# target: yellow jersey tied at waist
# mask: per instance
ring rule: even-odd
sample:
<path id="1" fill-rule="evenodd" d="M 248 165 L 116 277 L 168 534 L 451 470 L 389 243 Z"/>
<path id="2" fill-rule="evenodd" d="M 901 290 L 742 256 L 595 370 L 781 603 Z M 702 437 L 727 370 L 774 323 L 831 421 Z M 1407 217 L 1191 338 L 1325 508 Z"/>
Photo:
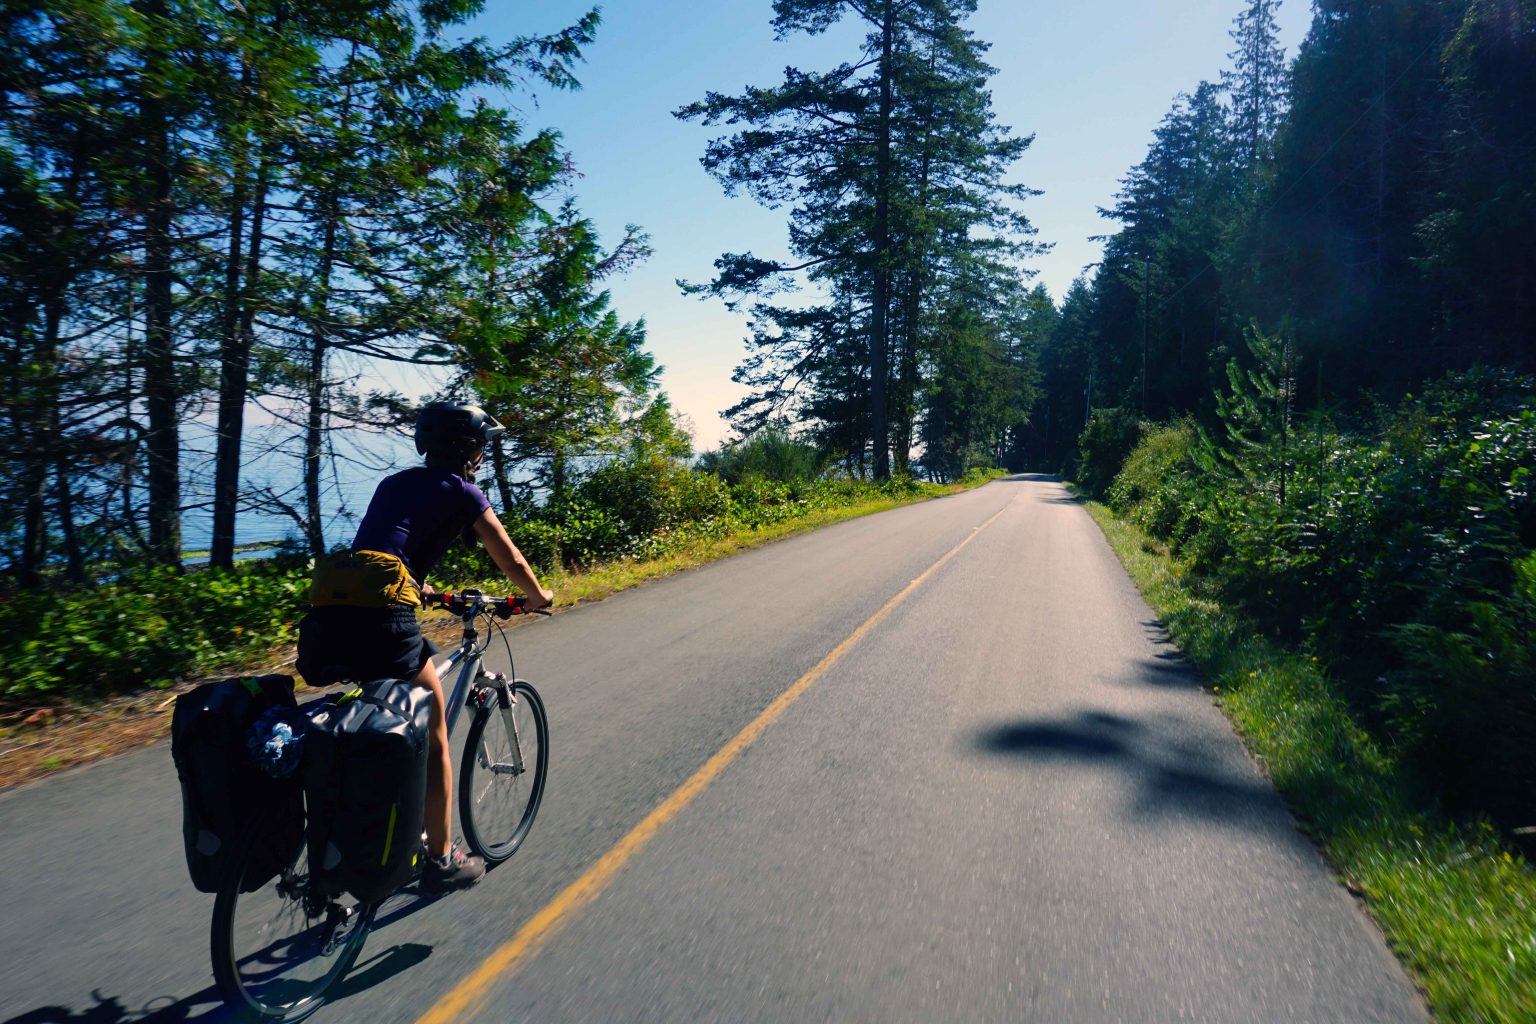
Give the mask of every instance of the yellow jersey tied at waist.
<path id="1" fill-rule="evenodd" d="M 316 560 L 311 583 L 310 602 L 313 607 L 338 606 L 380 608 L 392 605 L 403 605 L 418 608 L 423 607 L 420 591 L 403 561 L 395 555 L 373 551 L 355 551 L 327 555 Z"/>

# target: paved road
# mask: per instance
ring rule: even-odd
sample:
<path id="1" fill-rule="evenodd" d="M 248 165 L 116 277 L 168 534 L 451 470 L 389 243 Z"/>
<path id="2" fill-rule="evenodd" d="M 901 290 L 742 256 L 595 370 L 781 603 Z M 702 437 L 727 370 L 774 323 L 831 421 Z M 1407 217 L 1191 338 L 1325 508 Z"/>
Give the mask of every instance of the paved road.
<path id="1" fill-rule="evenodd" d="M 543 811 L 527 847 L 473 891 L 433 901 L 394 897 L 340 997 L 317 1021 L 412 1021 L 437 1003 L 793 684 L 960 542 L 971 540 L 877 622 L 618 871 L 593 903 L 573 911 L 535 953 L 481 987 L 480 1021 L 1212 1021 L 1402 1022 L 1426 1019 L 1420 1001 L 1373 928 L 1329 874 L 1168 643 L 1086 513 L 1054 481 L 1025 477 L 808 534 L 515 630 L 519 673 L 537 681 L 551 710 L 553 767 Z M 218 1020 L 205 949 L 211 898 L 191 891 L 179 856 L 178 801 L 167 745 L 161 744 L 0 796 L 0 1021 L 86 1022 Z"/>

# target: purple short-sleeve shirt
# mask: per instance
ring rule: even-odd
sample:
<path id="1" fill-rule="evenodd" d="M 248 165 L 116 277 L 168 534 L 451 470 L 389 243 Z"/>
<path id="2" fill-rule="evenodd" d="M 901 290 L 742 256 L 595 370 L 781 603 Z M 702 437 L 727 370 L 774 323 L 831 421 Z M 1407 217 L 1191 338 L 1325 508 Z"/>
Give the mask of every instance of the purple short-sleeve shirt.
<path id="1" fill-rule="evenodd" d="M 491 506 L 484 493 L 473 483 L 447 471 L 425 466 L 409 469 L 385 478 L 378 486 L 355 536 L 351 549 L 384 552 L 401 558 L 416 581 L 422 583 L 456 537 Z"/>

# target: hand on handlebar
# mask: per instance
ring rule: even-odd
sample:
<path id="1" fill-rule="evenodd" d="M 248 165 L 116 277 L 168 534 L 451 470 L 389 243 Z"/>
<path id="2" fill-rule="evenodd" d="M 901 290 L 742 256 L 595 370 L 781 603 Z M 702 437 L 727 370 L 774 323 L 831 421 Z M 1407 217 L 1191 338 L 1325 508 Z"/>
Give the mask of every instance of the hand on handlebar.
<path id="1" fill-rule="evenodd" d="M 542 587 L 537 597 L 515 596 L 499 597 L 483 594 L 476 590 L 460 591 L 447 591 L 423 594 L 423 604 L 426 609 L 439 607 L 457 614 L 463 614 L 472 608 L 505 620 L 519 614 L 552 614 L 547 610 L 553 600 L 553 592 Z"/>

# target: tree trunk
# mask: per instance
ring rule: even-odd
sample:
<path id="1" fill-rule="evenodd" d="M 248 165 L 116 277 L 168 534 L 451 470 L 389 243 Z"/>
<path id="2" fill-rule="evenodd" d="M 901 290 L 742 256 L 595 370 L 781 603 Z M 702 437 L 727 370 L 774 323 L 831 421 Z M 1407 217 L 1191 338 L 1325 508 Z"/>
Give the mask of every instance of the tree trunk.
<path id="1" fill-rule="evenodd" d="M 22 464 L 23 496 L 23 533 L 18 572 L 24 586 L 37 587 L 43 584 L 48 545 L 47 500 L 49 470 L 60 440 L 60 418 L 58 384 L 58 336 L 63 313 L 62 289 L 55 280 L 42 310 L 42 331 L 38 346 L 30 360 L 38 368 L 20 402 L 23 411 L 17 418 L 22 443 L 16 452 Z"/>
<path id="2" fill-rule="evenodd" d="M 557 449 L 552 452 L 550 482 L 551 500 L 558 500 L 564 497 L 568 486 L 566 457 L 562 451 Z"/>
<path id="3" fill-rule="evenodd" d="M 221 496 L 227 503 L 226 538 L 231 564 L 235 545 L 235 515 L 240 497 L 240 450 L 246 428 L 246 400 L 250 395 L 250 352 L 257 341 L 257 288 L 261 273 L 261 234 L 266 227 L 268 158 L 263 153 L 257 162 L 257 179 L 250 209 L 250 242 L 246 249 L 246 271 L 240 289 L 240 326 L 235 334 L 235 341 L 221 363 L 218 393 L 218 438 L 216 498 Z"/>
<path id="4" fill-rule="evenodd" d="M 248 154 L 249 143 L 243 123 L 234 125 L 231 207 L 229 221 L 229 244 L 225 268 L 225 290 L 220 342 L 220 384 L 217 417 L 214 494 L 210 563 L 215 568 L 232 568 L 239 489 L 240 459 L 249 353 L 242 341 L 241 316 L 246 288 L 242 288 L 242 267 L 244 252 L 244 220 L 247 202 L 249 165 Z M 252 68 L 248 57 L 243 60 L 240 87 L 241 100 L 249 96 L 252 83 Z M 252 227 L 252 246 L 258 245 L 261 228 L 259 222 Z"/>
<path id="5" fill-rule="evenodd" d="M 68 462 L 62 456 L 55 462 L 55 480 L 57 491 L 57 510 L 66 558 L 66 578 L 72 582 L 79 583 L 85 580 L 84 562 L 81 551 L 74 516 L 72 483 Z"/>
<path id="6" fill-rule="evenodd" d="M 319 299 L 312 326 L 308 383 L 308 402 L 303 469 L 305 504 L 305 528 L 310 551 L 317 556 L 325 554 L 323 518 L 320 502 L 320 475 L 322 466 L 325 411 L 325 373 L 330 342 L 328 333 L 329 307 L 339 211 L 338 187 L 333 181 L 326 208 L 320 268 L 317 275 Z"/>
<path id="7" fill-rule="evenodd" d="M 317 300 L 312 313 L 309 375 L 307 382 L 307 409 L 303 469 L 306 539 L 313 555 L 325 555 L 324 521 L 320 503 L 320 477 L 324 452 L 326 371 L 330 346 L 329 327 L 331 315 L 330 305 L 341 203 L 340 182 L 333 176 L 328 185 L 329 191 L 325 198 L 323 233 L 320 263 L 317 269 Z M 350 122 L 352 95 L 350 87 L 345 94 L 338 116 L 340 124 L 345 128 Z M 356 56 L 357 48 L 354 43 L 352 57 Z"/>
<path id="8" fill-rule="evenodd" d="M 895 25 L 895 0 L 888 0 L 884 5 L 881 34 L 880 93 L 877 129 L 873 285 L 870 339 L 871 389 L 870 396 L 873 475 L 878 482 L 890 478 L 890 462 L 887 396 L 888 358 L 888 318 L 890 295 L 889 236 L 890 197 L 892 185 L 891 162 L 891 118 L 893 102 L 892 59 Z"/>
<path id="9" fill-rule="evenodd" d="M 493 475 L 497 485 L 502 504 L 502 510 L 504 514 L 510 512 L 514 506 L 510 485 L 507 462 L 502 439 L 499 435 L 491 443 L 491 454 Z"/>
<path id="10" fill-rule="evenodd" d="M 23 472 L 23 530 L 22 547 L 18 564 L 18 579 L 23 586 L 33 589 L 42 585 L 42 571 L 47 552 L 45 511 L 46 485 L 46 465 L 38 459 L 28 461 Z"/>
<path id="11" fill-rule="evenodd" d="M 896 472 L 902 475 L 910 475 L 910 451 L 915 438 L 916 394 L 919 382 L 917 357 L 922 284 L 920 271 L 913 270 L 904 299 L 904 331 L 897 376 L 900 390 L 894 403 L 898 411 L 897 422 L 893 435 L 894 443 L 893 460 Z"/>
<path id="12" fill-rule="evenodd" d="M 307 408 L 303 470 L 306 539 L 312 554 L 319 556 L 325 554 L 325 544 L 322 513 L 320 502 L 320 475 L 323 457 L 324 411 L 324 379 L 328 349 L 328 342 L 322 330 L 315 330 L 312 335 L 308 384 Z"/>
<path id="13" fill-rule="evenodd" d="M 133 342 L 133 329 L 135 314 L 130 283 L 125 336 L 123 363 L 124 380 L 123 385 L 124 401 L 122 415 L 125 424 L 134 423 L 134 400 L 136 381 L 134 371 L 138 354 Z M 142 545 L 142 537 L 139 533 L 133 491 L 133 471 L 138 446 L 136 438 L 132 446 L 123 454 L 121 484 L 122 515 L 126 533 L 133 543 Z"/>
<path id="14" fill-rule="evenodd" d="M 915 436 L 916 394 L 919 386 L 917 354 L 919 340 L 924 268 L 921 253 L 907 252 L 910 261 L 906 293 L 903 298 L 904 335 L 897 374 L 899 393 L 893 404 L 898 411 L 898 425 L 896 430 L 894 458 L 896 470 L 902 476 L 910 476 L 910 452 Z M 925 130 L 917 193 L 919 208 L 926 208 L 931 161 L 928 144 L 929 136 Z M 929 69 L 934 66 L 930 56 Z"/>
<path id="15" fill-rule="evenodd" d="M 141 81 L 138 102 L 143 125 L 143 141 L 148 183 L 145 220 L 145 328 L 144 349 L 145 391 L 147 418 L 147 472 L 150 557 L 159 564 L 179 566 L 181 555 L 178 400 L 173 331 L 171 126 L 162 93 L 167 77 L 168 56 L 161 48 L 168 19 L 165 0 L 140 0 L 139 9 L 149 23 L 148 39 L 153 40 Z"/>
<path id="16" fill-rule="evenodd" d="M 1384 276 L 1388 139 L 1387 88 L 1388 63 L 1387 46 L 1383 40 L 1378 67 L 1377 94 L 1378 98 L 1375 131 L 1375 179 L 1374 230 L 1375 239 L 1374 254 L 1374 282 L 1379 285 Z"/>

